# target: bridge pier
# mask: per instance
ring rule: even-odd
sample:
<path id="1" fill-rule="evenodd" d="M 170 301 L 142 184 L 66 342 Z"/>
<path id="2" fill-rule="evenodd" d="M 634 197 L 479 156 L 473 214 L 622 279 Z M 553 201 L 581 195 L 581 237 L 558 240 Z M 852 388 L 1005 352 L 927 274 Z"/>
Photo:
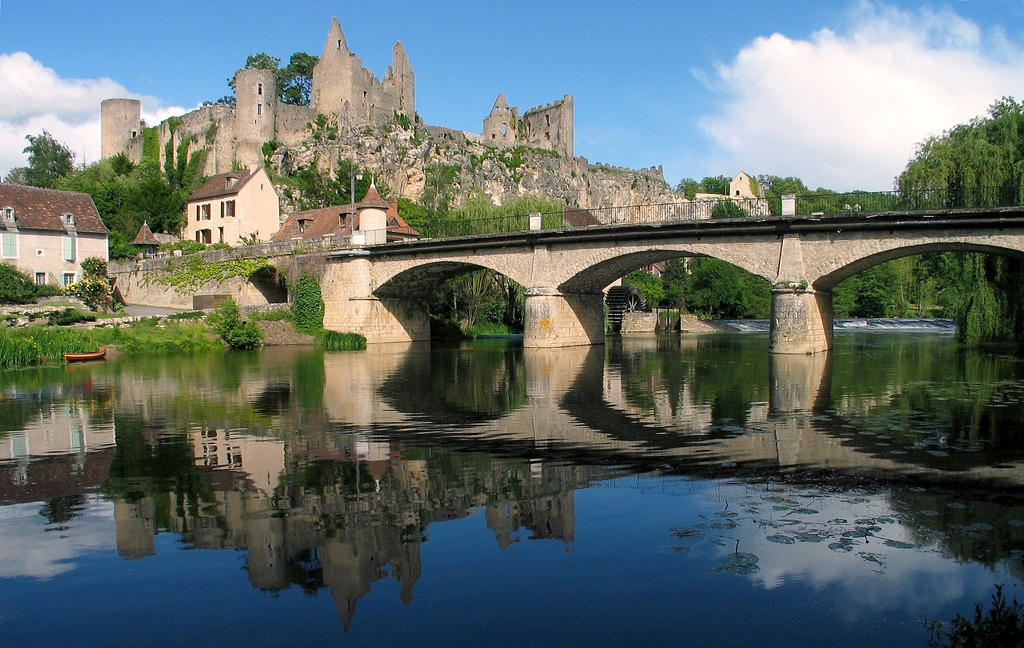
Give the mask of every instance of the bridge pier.
<path id="1" fill-rule="evenodd" d="M 777 284 L 772 290 L 771 314 L 769 334 L 769 349 L 771 353 L 784 354 L 811 354 L 830 350 L 833 346 L 833 325 L 832 292 L 808 290 L 801 287 L 783 286 Z"/>
<path id="2" fill-rule="evenodd" d="M 330 330 L 359 333 L 365 337 L 368 344 L 421 341 L 430 339 L 430 326 L 426 306 L 415 298 L 395 297 L 377 297 L 370 292 L 370 263 L 364 256 L 329 265 L 321 281 L 321 289 L 325 307 L 324 327 Z"/>
<path id="3" fill-rule="evenodd" d="M 557 291 L 541 289 L 529 289 L 526 296 L 523 346 L 528 347 L 563 347 L 604 344 L 604 320 L 603 293 L 564 294 Z"/>

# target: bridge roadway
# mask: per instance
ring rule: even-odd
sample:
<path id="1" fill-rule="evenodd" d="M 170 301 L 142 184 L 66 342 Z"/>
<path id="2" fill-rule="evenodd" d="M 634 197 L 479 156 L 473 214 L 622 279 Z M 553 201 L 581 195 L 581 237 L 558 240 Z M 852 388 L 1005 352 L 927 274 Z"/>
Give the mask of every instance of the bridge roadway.
<path id="1" fill-rule="evenodd" d="M 321 284 L 326 308 L 324 326 L 330 329 L 363 333 L 369 343 L 406 342 L 430 339 L 426 299 L 437 282 L 473 269 L 490 268 L 526 287 L 524 347 L 561 347 L 600 344 L 604 341 L 603 289 L 632 270 L 678 257 L 709 257 L 722 259 L 772 283 L 770 352 L 799 355 L 832 349 L 832 289 L 845 279 L 878 263 L 927 252 L 968 251 L 1024 258 L 1024 206 L 921 211 L 704 220 L 621 225 L 605 225 L 576 229 L 520 232 L 398 242 L 328 252 Z"/>

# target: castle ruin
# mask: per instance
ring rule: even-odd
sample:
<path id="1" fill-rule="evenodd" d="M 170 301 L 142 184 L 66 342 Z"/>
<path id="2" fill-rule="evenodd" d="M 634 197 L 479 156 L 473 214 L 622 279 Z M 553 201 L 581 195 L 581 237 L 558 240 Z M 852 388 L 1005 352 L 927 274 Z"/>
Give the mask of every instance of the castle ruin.
<path id="1" fill-rule="evenodd" d="M 279 101 L 274 71 L 254 68 L 239 70 L 235 77 L 235 106 L 222 103 L 205 105 L 184 115 L 164 120 L 158 127 L 160 164 L 164 164 L 168 153 L 189 155 L 204 149 L 203 175 L 211 175 L 232 170 L 237 166 L 252 167 L 264 165 L 264 144 L 273 141 L 285 147 L 299 147 L 311 139 L 314 125 L 323 121 L 342 132 L 385 125 L 401 115 L 416 121 L 414 72 L 401 42 L 395 43 L 392 62 L 381 81 L 349 49 L 337 18 L 331 23 L 321 56 L 313 71 L 309 106 L 287 104 Z M 573 100 L 569 94 L 551 104 L 533 108 L 520 115 L 516 107 L 510 107 L 501 93 L 484 122 L 482 135 L 462 133 L 468 139 L 494 147 L 526 146 L 555 151 L 573 157 Z M 140 160 L 142 144 L 139 102 L 133 99 L 108 99 L 101 104 L 102 157 L 108 157 L 124 151 L 132 161 Z"/>

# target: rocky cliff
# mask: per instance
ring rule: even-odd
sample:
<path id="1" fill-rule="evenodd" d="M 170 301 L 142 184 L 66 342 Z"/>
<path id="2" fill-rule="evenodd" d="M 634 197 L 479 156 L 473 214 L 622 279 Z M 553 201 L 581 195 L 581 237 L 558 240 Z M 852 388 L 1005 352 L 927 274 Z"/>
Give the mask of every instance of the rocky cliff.
<path id="1" fill-rule="evenodd" d="M 594 208 L 678 201 L 679 197 L 666 182 L 660 167 L 636 170 L 591 163 L 584 157 L 570 157 L 556 151 L 522 146 L 499 148 L 483 142 L 481 136 L 444 128 L 412 123 L 401 117 L 383 126 L 344 130 L 333 126 L 312 124 L 307 137 L 299 143 L 279 146 L 266 160 L 278 174 L 287 176 L 304 167 L 314 164 L 321 173 L 332 173 L 340 160 L 352 160 L 362 169 L 370 169 L 387 184 L 393 197 L 404 197 L 418 202 L 429 187 L 441 192 L 440 183 L 445 183 L 456 207 L 476 192 L 481 192 L 498 205 L 517 196 L 532 194 L 584 208 Z"/>

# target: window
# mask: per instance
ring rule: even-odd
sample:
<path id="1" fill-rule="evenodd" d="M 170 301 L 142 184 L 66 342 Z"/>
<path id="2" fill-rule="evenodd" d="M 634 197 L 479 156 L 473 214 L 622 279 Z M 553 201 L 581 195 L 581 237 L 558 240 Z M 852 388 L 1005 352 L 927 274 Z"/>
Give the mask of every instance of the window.
<path id="1" fill-rule="evenodd" d="M 262 115 L 262 104 L 260 103 L 258 104 L 257 105 L 257 115 Z"/>
<path id="2" fill-rule="evenodd" d="M 5 258 L 17 258 L 17 243 L 16 234 L 12 232 L 4 232 L 2 235 L 2 256 Z"/>
<path id="3" fill-rule="evenodd" d="M 37 285 L 46 285 L 46 276 L 45 272 L 36 272 L 34 276 L 34 283 Z"/>
<path id="4" fill-rule="evenodd" d="M 197 231 L 197 241 L 206 244 L 212 244 L 212 231 L 209 229 L 205 229 Z"/>
<path id="5" fill-rule="evenodd" d="M 75 272 L 65 272 L 61 274 L 60 285 L 63 287 L 69 286 L 75 282 Z"/>
<path id="6" fill-rule="evenodd" d="M 74 226 L 75 222 L 74 214 L 68 213 L 64 213 L 63 218 L 65 224 Z"/>
<path id="7" fill-rule="evenodd" d="M 297 220 L 298 225 L 298 229 L 299 233 L 303 233 L 305 229 L 306 220 L 302 219 Z"/>
<path id="8" fill-rule="evenodd" d="M 15 218 L 14 213 L 14 209 L 11 207 L 4 207 L 2 211 L 4 219 L 8 221 L 13 221 Z"/>
<path id="9" fill-rule="evenodd" d="M 221 243 L 225 242 L 224 241 L 224 228 L 219 226 L 218 231 L 218 241 Z"/>
<path id="10" fill-rule="evenodd" d="M 210 204 L 202 204 L 201 208 L 202 220 L 210 220 L 211 216 L 211 209 Z"/>
<path id="11" fill-rule="evenodd" d="M 71 262 L 75 261 L 75 237 L 68 236 L 62 237 L 63 259 L 66 261 Z"/>
<path id="12" fill-rule="evenodd" d="M 263 85 L 262 83 L 258 83 L 257 90 L 257 94 L 261 96 L 263 95 Z"/>
<path id="13" fill-rule="evenodd" d="M 235 200 L 229 200 L 224 202 L 225 210 L 225 215 L 228 217 L 235 217 Z"/>

